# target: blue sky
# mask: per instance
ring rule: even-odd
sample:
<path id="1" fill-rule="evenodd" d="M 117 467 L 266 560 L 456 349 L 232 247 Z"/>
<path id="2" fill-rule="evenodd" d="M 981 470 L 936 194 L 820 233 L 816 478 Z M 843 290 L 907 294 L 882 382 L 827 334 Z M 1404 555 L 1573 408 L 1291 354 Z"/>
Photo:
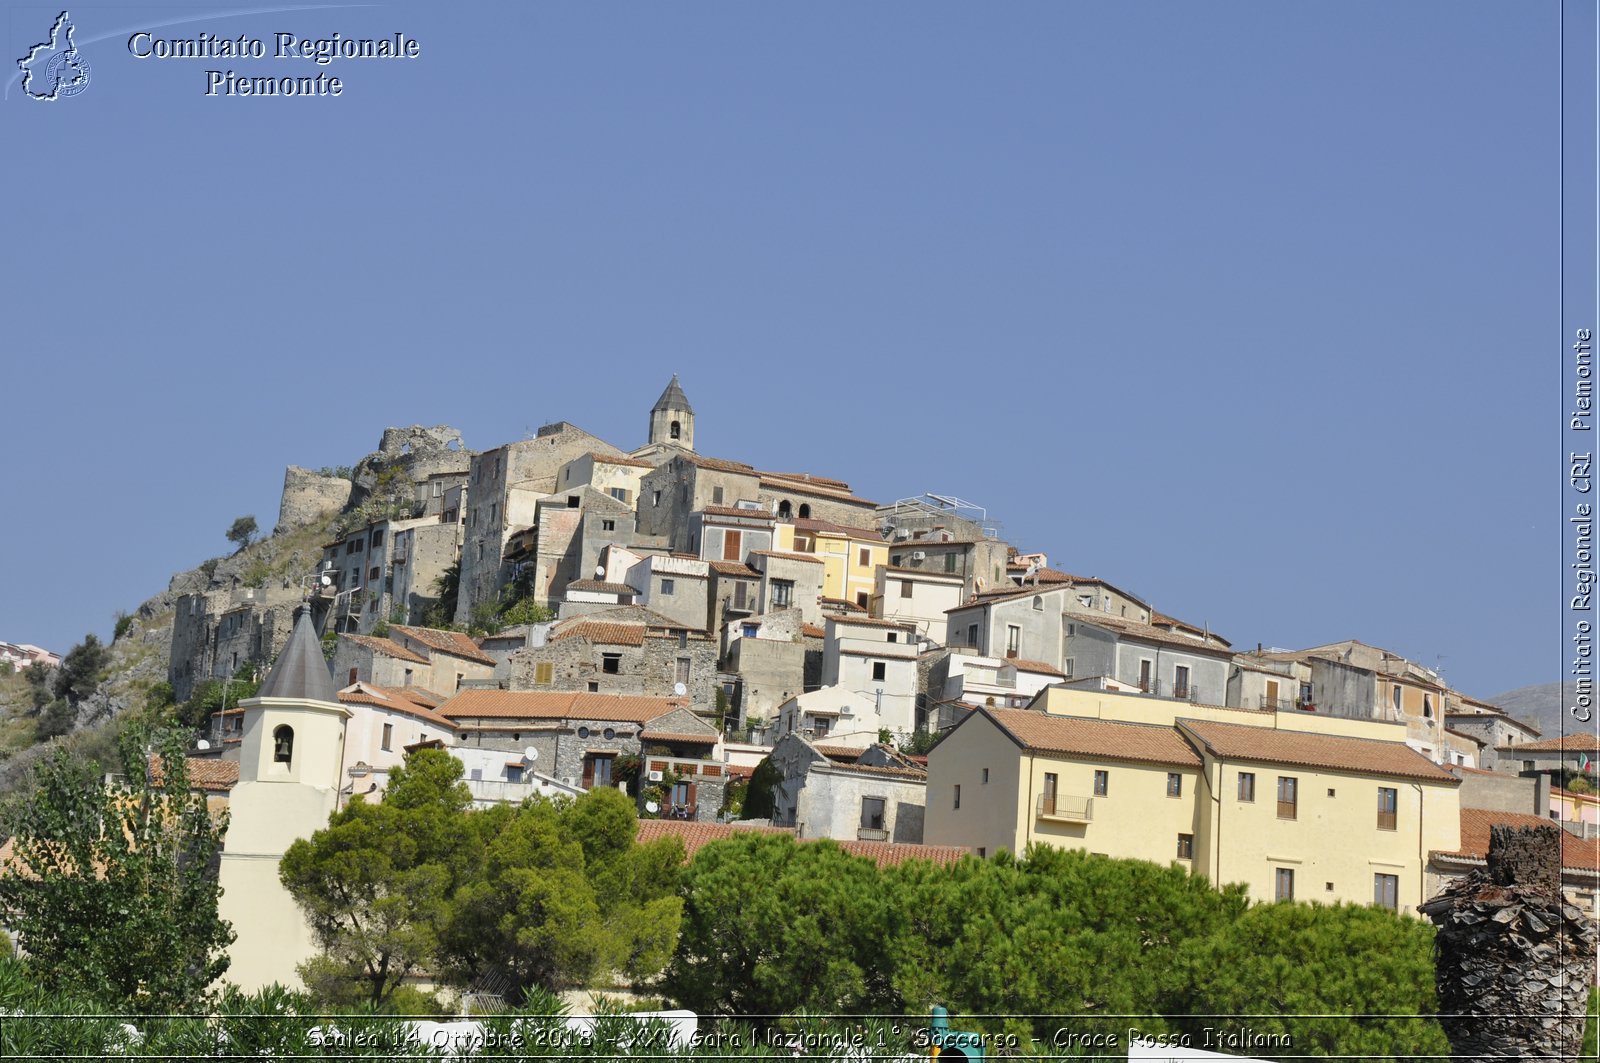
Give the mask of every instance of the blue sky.
<path id="1" fill-rule="evenodd" d="M 1455 686 L 1481 695 L 1561 676 L 1561 616 L 1558 7 L 1496 3 L 789 3 L 381 4 L 169 23 L 214 9 L 131 4 L 71 9 L 93 82 L 81 95 L 45 104 L 21 98 L 14 79 L 0 113 L 9 207 L 1 215 L 7 392 L 0 437 L 14 473 L 1 538 L 0 638 L 64 649 L 165 586 L 169 574 L 229 550 L 222 532 L 243 512 L 272 525 L 284 466 L 350 464 L 374 448 L 385 425 L 450 423 L 483 450 L 565 418 L 625 448 L 643 443 L 647 410 L 674 371 L 694 404 L 701 452 L 843 478 L 872 499 L 952 492 L 986 506 L 1018 548 L 1047 550 L 1055 567 L 1106 578 L 1243 646 L 1300 646 L 1354 637 L 1442 667 Z M 161 36 L 410 35 L 422 54 L 406 61 L 136 60 L 126 47 L 135 28 Z M 209 70 L 342 77 L 339 99 L 206 98 Z M 59 6 L 8 8 L 11 59 L 47 33 Z"/>

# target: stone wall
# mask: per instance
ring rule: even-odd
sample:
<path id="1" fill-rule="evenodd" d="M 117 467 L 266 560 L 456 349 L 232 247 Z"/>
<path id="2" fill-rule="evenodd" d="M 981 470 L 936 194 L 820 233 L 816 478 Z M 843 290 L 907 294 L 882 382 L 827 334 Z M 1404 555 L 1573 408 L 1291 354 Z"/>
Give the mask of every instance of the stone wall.
<path id="1" fill-rule="evenodd" d="M 299 466 L 291 465 L 286 469 L 275 534 L 310 523 L 328 511 L 341 509 L 349 502 L 353 487 L 351 480 L 341 477 L 327 477 Z"/>
<path id="2" fill-rule="evenodd" d="M 646 637 L 641 646 L 596 644 L 581 636 L 555 640 L 543 645 L 513 651 L 507 665 L 508 687 L 512 690 L 581 691 L 593 689 L 598 693 L 673 697 L 679 657 L 690 661 L 690 677 L 687 686 L 691 706 L 698 712 L 714 712 L 717 681 L 716 643 L 704 637 L 688 637 L 682 647 L 676 637 Z M 604 671 L 605 654 L 619 654 L 618 669 L 614 674 Z M 538 683 L 538 664 L 551 664 L 550 682 Z"/>

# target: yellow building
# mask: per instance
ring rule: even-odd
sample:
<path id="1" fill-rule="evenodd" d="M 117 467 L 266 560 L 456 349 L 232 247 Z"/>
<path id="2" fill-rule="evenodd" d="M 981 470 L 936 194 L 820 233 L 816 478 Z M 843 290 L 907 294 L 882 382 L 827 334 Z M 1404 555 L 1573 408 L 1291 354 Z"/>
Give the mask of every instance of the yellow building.
<path id="1" fill-rule="evenodd" d="M 825 565 L 823 597 L 839 599 L 867 609 L 875 589 L 877 570 L 888 562 L 888 545 L 879 533 L 870 529 L 850 527 L 812 518 L 797 518 L 793 525 L 794 551 L 816 555 Z"/>
<path id="2" fill-rule="evenodd" d="M 1280 715 L 1167 703 L 1174 718 L 1142 722 L 990 708 L 973 710 L 930 753 L 925 838 L 929 844 L 963 845 L 984 856 L 1038 842 L 1165 864 L 1174 861 L 1219 883 L 1243 882 L 1255 900 L 1286 898 L 1383 904 L 1410 912 L 1424 898 L 1427 853 L 1455 849 L 1459 842 L 1458 780 L 1404 744 L 1402 727 L 1397 741 L 1326 733 L 1343 725 L 1374 726 L 1370 721 L 1316 721 L 1323 731 L 1278 729 L 1270 720 Z M 1152 700 L 1098 694 L 1113 710 L 1135 700 L 1155 709 Z"/>

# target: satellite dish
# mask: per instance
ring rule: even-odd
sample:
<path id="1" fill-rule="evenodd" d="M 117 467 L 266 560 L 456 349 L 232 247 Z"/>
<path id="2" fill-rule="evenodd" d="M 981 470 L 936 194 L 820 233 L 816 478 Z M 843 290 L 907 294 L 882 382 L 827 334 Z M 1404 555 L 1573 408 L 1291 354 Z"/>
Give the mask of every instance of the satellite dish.
<path id="1" fill-rule="evenodd" d="M 197 750 L 203 751 L 210 749 L 210 744 L 208 740 L 202 738 L 197 741 L 196 746 Z"/>
<path id="2" fill-rule="evenodd" d="M 603 580 L 606 575 L 606 569 L 604 565 L 597 565 L 595 572 L 596 578 Z"/>
<path id="3" fill-rule="evenodd" d="M 536 761 L 538 757 L 538 751 L 535 747 L 529 746 L 524 749 L 522 759 L 527 762 L 531 763 Z"/>
<path id="4" fill-rule="evenodd" d="M 645 807 L 647 812 L 654 814 L 659 812 L 659 805 L 656 801 L 650 800 L 652 801 L 647 801 Z"/>
<path id="5" fill-rule="evenodd" d="M 679 682 L 674 684 L 674 693 L 678 696 L 684 696 L 687 691 L 686 684 Z"/>

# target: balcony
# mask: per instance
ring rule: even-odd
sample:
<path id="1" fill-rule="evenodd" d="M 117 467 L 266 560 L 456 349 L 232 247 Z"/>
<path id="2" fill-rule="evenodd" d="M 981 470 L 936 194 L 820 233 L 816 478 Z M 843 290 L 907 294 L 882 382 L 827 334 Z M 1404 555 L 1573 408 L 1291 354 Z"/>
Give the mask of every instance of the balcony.
<path id="1" fill-rule="evenodd" d="M 889 840 L 889 833 L 886 829 L 869 827 L 859 827 L 857 833 L 857 840 L 885 842 Z"/>
<path id="2" fill-rule="evenodd" d="M 1045 820 L 1072 823 L 1088 823 L 1092 821 L 1092 798 L 1086 797 L 1041 794 L 1037 801 L 1037 818 Z"/>
<path id="3" fill-rule="evenodd" d="M 662 806 L 661 819 L 695 820 L 697 815 L 697 805 L 693 803 L 670 803 Z"/>
<path id="4" fill-rule="evenodd" d="M 1292 711 L 1299 707 L 1298 703 L 1290 699 L 1262 696 L 1258 700 L 1258 707 L 1266 711 L 1285 712 Z"/>

